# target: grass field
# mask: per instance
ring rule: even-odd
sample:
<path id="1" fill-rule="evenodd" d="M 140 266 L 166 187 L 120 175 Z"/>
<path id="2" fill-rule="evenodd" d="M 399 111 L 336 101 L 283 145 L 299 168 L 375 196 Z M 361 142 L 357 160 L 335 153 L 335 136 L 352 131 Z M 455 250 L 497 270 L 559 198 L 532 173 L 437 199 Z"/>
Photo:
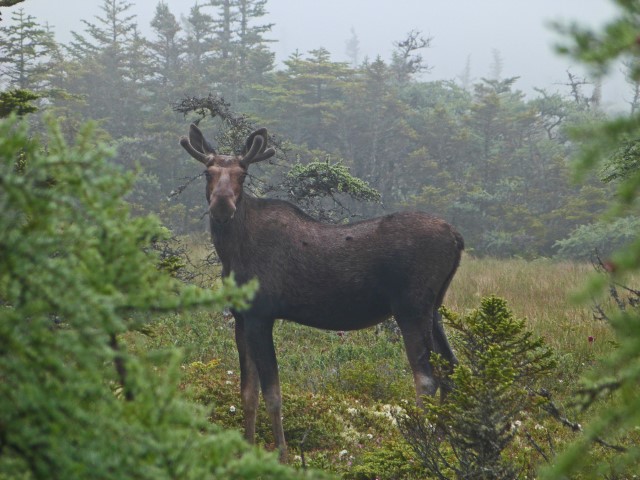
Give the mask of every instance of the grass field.
<path id="1" fill-rule="evenodd" d="M 304 327 L 278 320 L 274 329 L 284 400 L 284 424 L 294 463 L 301 466 L 303 454 L 305 464 L 332 472 L 344 478 L 419 478 L 417 471 L 411 469 L 412 455 L 389 420 L 389 405 L 399 405 L 414 401 L 413 385 L 400 336 L 390 323 L 366 330 L 341 334 Z M 461 313 L 478 307 L 483 296 L 496 295 L 506 300 L 517 318 L 526 318 L 527 327 L 546 341 L 556 354 L 559 369 L 545 382 L 559 406 L 568 407 L 581 375 L 617 346 L 606 322 L 594 318 L 591 304 L 577 304 L 572 298 L 595 272 L 591 265 L 541 259 L 536 261 L 481 259 L 465 256 L 445 300 L 447 308 Z M 127 339 L 131 349 L 150 351 L 176 345 L 184 351 L 184 387 L 189 396 L 210 408 L 211 420 L 228 428 L 241 428 L 238 365 L 233 336 L 233 318 L 219 313 L 201 311 L 164 317 L 154 324 L 151 335 L 132 335 Z M 553 451 L 572 438 L 573 434 L 538 412 L 528 412 L 523 419 L 545 431 L 544 443 Z M 525 472 L 532 473 L 542 458 L 531 444 L 519 438 L 514 453 Z M 272 442 L 266 415 L 263 410 L 259 417 L 258 442 L 270 449 Z M 586 420 L 568 409 L 580 421 Z M 194 256 L 206 254 L 204 248 Z"/>
<path id="2" fill-rule="evenodd" d="M 575 297 L 584 290 L 589 277 L 596 274 L 592 265 L 584 263 L 561 262 L 545 259 L 530 261 L 518 259 L 503 260 L 495 259 L 474 259 L 466 256 L 444 302 L 458 312 L 477 307 L 481 298 L 493 294 L 505 299 L 518 318 L 525 318 L 531 330 L 543 338 L 559 355 L 572 354 L 580 361 L 590 360 L 612 349 L 612 337 L 609 327 L 606 322 L 594 320 L 593 303 L 577 301 Z M 610 300 L 605 298 L 599 300 L 612 307 Z"/>

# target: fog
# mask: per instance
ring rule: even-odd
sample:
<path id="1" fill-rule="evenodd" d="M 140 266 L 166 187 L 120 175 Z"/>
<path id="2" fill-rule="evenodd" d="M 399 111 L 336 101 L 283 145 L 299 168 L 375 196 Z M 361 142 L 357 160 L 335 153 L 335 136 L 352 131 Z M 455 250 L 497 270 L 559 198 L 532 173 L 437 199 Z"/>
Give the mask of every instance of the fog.
<path id="1" fill-rule="evenodd" d="M 611 0 L 476 1 L 399 0 L 371 6 L 363 0 L 267 1 L 269 16 L 249 15 L 250 21 L 273 25 L 268 35 L 274 42 L 245 49 L 228 48 L 238 56 L 225 58 L 219 43 L 211 42 L 200 57 L 180 49 L 167 53 L 158 42 L 149 43 L 146 56 L 125 37 L 118 41 L 132 53 L 125 59 L 103 45 L 97 56 L 79 51 L 73 68 L 52 69 L 33 85 L 36 92 L 51 84 L 69 95 L 64 98 L 44 98 L 42 106 L 60 116 L 70 132 L 86 120 L 97 119 L 104 136 L 122 145 L 114 161 L 121 166 L 150 174 L 139 177 L 132 202 L 139 208 L 157 214 L 172 231 L 180 235 L 201 232 L 202 193 L 179 183 L 195 178 L 193 162 L 181 162 L 177 137 L 188 130 L 188 123 L 208 113 L 222 121 L 204 122 L 229 152 L 239 148 L 242 143 L 228 144 L 260 124 L 268 127 L 273 138 L 283 138 L 292 149 L 278 147 L 281 162 L 263 166 L 258 176 L 269 194 L 293 201 L 315 217 L 337 221 L 405 209 L 426 210 L 459 226 L 470 249 L 480 255 L 587 258 L 596 246 L 588 243 L 579 228 L 592 223 L 601 213 L 611 187 L 594 180 L 584 188 L 571 182 L 570 162 L 580 146 L 567 133 L 582 122 L 602 118 L 602 105 L 610 111 L 629 112 L 623 98 L 633 98 L 620 73 L 604 81 L 599 103 L 591 85 L 571 96 L 567 71 L 577 78 L 585 75 L 571 60 L 554 54 L 554 44 L 564 40 L 549 25 L 553 22 L 575 22 L 599 28 L 615 14 Z M 82 19 L 104 29 L 104 0 L 59 2 L 27 0 L 20 5 L 41 24 L 49 22 L 61 43 L 69 45 L 74 30 L 93 43 L 100 43 L 96 30 L 88 31 Z M 291 177 L 285 169 L 303 168 L 313 179 L 339 165 L 380 193 L 379 203 L 342 199 L 298 196 L 298 183 L 304 185 L 308 177 Z M 412 30 L 432 39 L 430 47 L 420 53 L 431 69 L 420 78 L 393 70 L 411 66 L 391 59 L 395 42 L 405 40 Z M 128 26 L 134 16 L 145 38 L 157 41 L 150 23 L 157 12 L 157 0 L 129 0 L 134 7 L 117 17 Z M 310 51 L 324 46 L 336 61 L 355 61 L 345 48 L 354 31 L 360 47 L 352 72 Z M 185 18 L 197 0 L 166 0 L 174 15 Z M 270 69 L 274 52 L 282 75 L 265 75 L 264 68 Z M 297 49 L 303 59 L 282 64 Z M 431 81 L 461 79 L 459 84 Z M 220 11 L 208 8 L 204 13 L 216 16 Z M 247 122 L 236 127 L 236 114 Z M 255 51 L 255 61 L 243 62 Z M 534 86 L 546 90 L 546 96 L 534 90 Z M 172 194 L 185 188 L 179 199 Z M 221 32 L 211 32 L 217 42 Z"/>
<path id="2" fill-rule="evenodd" d="M 418 30 L 426 37 L 432 37 L 431 47 L 422 53 L 426 63 L 432 67 L 426 79 L 455 79 L 470 65 L 471 80 L 489 76 L 497 54 L 502 63 L 501 77 L 521 76 L 516 86 L 529 94 L 535 86 L 553 91 L 560 90 L 567 79 L 566 70 L 583 75 L 580 69 L 572 65 L 570 59 L 558 56 L 552 47 L 561 39 L 548 25 L 553 21 L 575 21 L 594 26 L 600 25 L 614 14 L 613 3 L 609 0 L 539 0 L 535 2 L 520 0 L 458 0 L 454 2 L 442 0 L 398 0 L 394 1 L 348 0 L 269 0 L 267 4 L 268 15 L 266 21 L 274 24 L 270 38 L 277 41 L 271 46 L 280 62 L 297 49 L 302 53 L 322 46 L 331 52 L 334 60 L 346 60 L 345 44 L 354 31 L 359 40 L 361 58 L 389 57 L 395 41 L 402 40 L 410 30 Z M 101 0 L 28 0 L 19 5 L 40 21 L 52 25 L 58 39 L 64 42 L 71 38 L 70 30 L 83 31 L 82 19 L 93 21 L 94 16 L 100 14 Z M 623 105 L 626 87 L 618 71 L 603 82 L 603 105 Z M 134 5 L 130 11 L 135 14 L 142 30 L 147 32 L 159 0 L 130 0 Z M 176 16 L 186 15 L 196 0 L 164 0 Z M 10 17 L 10 8 L 4 16 L 7 21 Z"/>

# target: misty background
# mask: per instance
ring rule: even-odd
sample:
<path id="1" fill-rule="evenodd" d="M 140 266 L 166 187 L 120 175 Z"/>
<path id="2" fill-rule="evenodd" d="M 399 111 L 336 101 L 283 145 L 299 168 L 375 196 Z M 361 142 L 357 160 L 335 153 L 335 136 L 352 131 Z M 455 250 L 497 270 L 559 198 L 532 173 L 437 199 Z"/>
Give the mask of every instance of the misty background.
<path id="1" fill-rule="evenodd" d="M 430 48 L 424 53 L 425 61 L 432 68 L 427 75 L 429 80 L 452 79 L 464 74 L 468 61 L 472 79 L 490 76 L 496 55 L 501 59 L 504 77 L 521 76 L 516 86 L 529 94 L 534 87 L 561 89 L 567 81 L 567 68 L 583 76 L 583 70 L 555 53 L 554 46 L 561 38 L 550 27 L 551 22 L 574 22 L 595 27 L 603 24 L 615 11 L 609 0 L 539 0 L 535 2 L 523 0 L 404 0 L 388 1 L 352 0 L 269 0 L 264 21 L 274 25 L 267 37 L 276 41 L 271 47 L 276 54 L 276 58 L 280 63 L 296 50 L 303 52 L 321 47 L 330 51 L 335 59 L 346 61 L 345 44 L 354 32 L 358 38 L 361 60 L 378 56 L 388 59 L 395 43 L 413 29 L 432 39 Z M 100 0 L 30 0 L 20 5 L 26 12 L 51 25 L 58 39 L 63 42 L 71 40 L 70 31 L 83 31 L 82 19 L 92 21 L 99 12 Z M 603 104 L 615 110 L 624 109 L 629 96 L 624 91 L 624 81 L 619 71 L 615 70 L 602 81 Z M 135 0 L 130 11 L 136 15 L 142 31 L 148 34 L 157 0 Z M 193 2 L 182 0 L 164 0 L 176 17 L 187 16 Z M 10 22 L 11 9 L 7 9 L 6 21 Z"/>
<path id="2" fill-rule="evenodd" d="M 468 251 L 478 255 L 589 258 L 595 249 L 611 251 L 640 232 L 640 220 L 629 215 L 612 226 L 601 221 L 615 188 L 616 172 L 598 172 L 579 184 L 573 182 L 572 161 L 578 147 L 570 133 L 575 127 L 613 115 L 629 115 L 640 108 L 640 84 L 620 66 L 599 80 L 553 51 L 562 38 L 549 24 L 573 21 L 592 26 L 602 25 L 616 13 L 608 0 L 570 1 L 400 1 L 375 4 L 363 1 L 210 0 L 206 1 L 109 0 L 52 2 L 28 0 L 4 11 L 0 32 L 0 88 L 13 100 L 25 98 L 24 90 L 35 93 L 38 113 L 28 118 L 37 125 L 50 113 L 59 119 L 70 142 L 85 123 L 94 120 L 100 129 L 96 139 L 114 145 L 114 163 L 138 176 L 129 200 L 138 213 L 155 213 L 175 235 L 202 235 L 207 229 L 200 166 L 186 155 L 176 141 L 194 120 L 224 153 L 237 151 L 248 133 L 259 125 L 267 128 L 278 153 L 273 162 L 252 166 L 248 188 L 256 195 L 285 198 L 324 221 L 342 222 L 407 209 L 425 210 L 454 224 L 464 235 Z"/>

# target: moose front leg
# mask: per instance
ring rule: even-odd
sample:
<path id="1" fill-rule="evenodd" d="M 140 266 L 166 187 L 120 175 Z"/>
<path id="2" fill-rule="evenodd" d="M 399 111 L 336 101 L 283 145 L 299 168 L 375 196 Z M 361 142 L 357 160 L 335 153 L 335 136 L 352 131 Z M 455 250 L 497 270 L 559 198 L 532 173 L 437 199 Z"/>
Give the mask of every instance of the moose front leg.
<path id="1" fill-rule="evenodd" d="M 240 314 L 234 313 L 235 321 L 235 338 L 239 356 L 241 387 L 241 395 L 243 415 L 244 431 L 245 438 L 249 443 L 253 444 L 255 440 L 255 431 L 257 408 L 259 401 L 259 378 L 255 363 L 249 355 L 245 334 L 244 325 L 244 319 Z"/>
<path id="2" fill-rule="evenodd" d="M 276 355 L 273 340 L 273 320 L 261 320 L 253 318 L 245 317 L 244 330 L 248 354 L 253 361 L 257 371 L 266 408 L 271 421 L 275 445 L 279 450 L 280 461 L 284 463 L 288 460 L 287 449 L 282 422 L 282 413 L 281 409 L 282 403 Z"/>

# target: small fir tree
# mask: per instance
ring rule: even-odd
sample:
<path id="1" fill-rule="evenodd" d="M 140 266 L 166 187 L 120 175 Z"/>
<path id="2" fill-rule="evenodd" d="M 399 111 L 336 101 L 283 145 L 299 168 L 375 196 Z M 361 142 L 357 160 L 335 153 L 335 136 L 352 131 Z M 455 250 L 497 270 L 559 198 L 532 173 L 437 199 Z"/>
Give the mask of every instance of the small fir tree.
<path id="1" fill-rule="evenodd" d="M 543 471 L 543 478 L 565 478 L 580 472 L 582 478 L 629 478 L 638 471 L 640 448 L 634 438 L 640 418 L 640 403 L 637 399 L 640 376 L 640 313 L 637 308 L 626 308 L 610 315 L 610 322 L 616 334 L 617 348 L 612 351 L 585 380 L 578 403 L 585 409 L 600 401 L 605 403 L 591 418 L 582 435 L 559 455 L 553 465 Z M 640 173 L 636 144 L 640 134 L 640 112 L 634 109 L 629 116 L 623 116 L 592 123 L 573 131 L 572 139 L 582 146 L 577 170 L 583 179 L 587 171 L 604 168 L 605 178 L 618 186 L 612 213 L 637 216 Z M 640 22 L 638 2 L 627 0 L 614 0 L 619 14 L 598 30 L 576 24 L 556 25 L 557 29 L 566 36 L 565 44 L 558 47 L 559 52 L 570 56 L 590 68 L 592 74 L 597 78 L 606 73 L 621 60 L 628 62 L 627 78 L 634 82 L 640 81 L 640 68 L 638 47 Z M 624 274 L 640 269 L 640 240 L 636 239 L 609 258 L 606 263 L 616 282 L 624 279 Z M 591 449 L 600 437 L 615 437 L 626 444 L 608 464 L 602 461 L 594 469 L 593 462 L 584 462 Z M 609 279 L 602 276 L 595 278 L 585 293 L 585 299 L 592 298 L 608 287 Z"/>
<path id="2" fill-rule="evenodd" d="M 517 426 L 523 413 L 533 408 L 537 399 L 532 393 L 538 381 L 553 370 L 555 363 L 551 351 L 541 339 L 534 339 L 525 326 L 525 321 L 514 317 L 503 299 L 491 296 L 482 300 L 480 308 L 461 316 L 443 308 L 443 315 L 457 335 L 457 352 L 461 358 L 450 377 L 453 387 L 450 393 L 440 404 L 435 398 L 424 397 L 424 411 L 414 410 L 399 418 L 401 431 L 429 473 L 438 479 L 510 479 L 518 477 L 518 467 L 502 454 L 518 433 Z M 450 366 L 439 357 L 433 361 L 440 372 L 445 372 Z"/>
<path id="3" fill-rule="evenodd" d="M 29 90 L 17 89 L 13 89 L 4 92 L 0 92 L 0 118 L 5 118 L 14 113 L 20 116 L 38 111 L 37 107 L 30 103 L 40 98 L 37 94 Z"/>
<path id="4" fill-rule="evenodd" d="M 51 57 L 55 55 L 58 47 L 54 39 L 52 31 L 40 25 L 33 16 L 26 14 L 22 8 L 14 12 L 12 16 L 12 24 L 0 26 L 0 79 L 7 82 L 10 87 L 21 89 L 39 90 L 46 86 Z"/>
<path id="5" fill-rule="evenodd" d="M 246 445 L 238 432 L 226 432 L 206 421 L 205 413 L 183 398 L 178 387 L 181 359 L 176 351 L 139 357 L 119 345 L 122 333 L 142 327 L 163 311 L 174 311 L 199 305 L 220 308 L 226 303 L 242 309 L 255 286 L 240 289 L 228 284 L 213 292 L 183 285 L 158 268 L 157 258 L 150 254 L 150 243 L 164 234 L 152 217 L 132 217 L 123 199 L 132 183 L 132 177 L 110 167 L 105 160 L 113 153 L 93 141 L 93 131 L 88 125 L 79 135 L 75 145 L 67 146 L 57 126 L 50 122 L 46 150 L 31 138 L 27 125 L 12 117 L 0 123 L 0 288 L 0 478 L 66 479 L 161 478 L 201 479 L 206 478 L 291 478 L 300 477 L 275 459 Z"/>

